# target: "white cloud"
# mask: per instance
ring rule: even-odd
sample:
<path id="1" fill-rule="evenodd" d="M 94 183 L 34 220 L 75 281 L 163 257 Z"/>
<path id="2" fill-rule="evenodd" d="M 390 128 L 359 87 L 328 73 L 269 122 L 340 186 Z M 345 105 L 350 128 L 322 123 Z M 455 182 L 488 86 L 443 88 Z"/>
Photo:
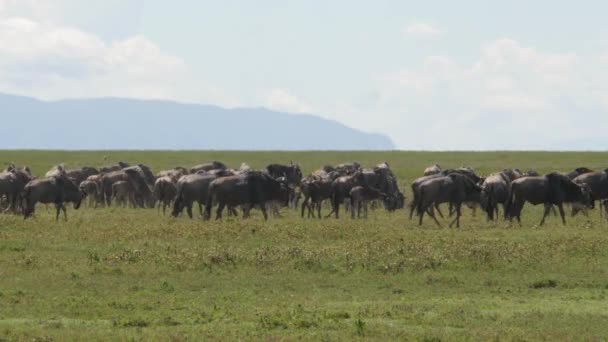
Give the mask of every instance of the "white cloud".
<path id="1" fill-rule="evenodd" d="M 428 23 L 418 22 L 414 22 L 409 24 L 405 27 L 403 31 L 406 35 L 411 36 L 418 38 L 434 38 L 441 35 L 441 31 L 437 28 Z"/>
<path id="2" fill-rule="evenodd" d="M 160 47 L 144 36 L 136 35 L 114 41 L 105 41 L 96 35 L 77 28 L 54 23 L 50 13 L 62 7 L 58 3 L 47 0 L 0 0 L 0 85 L 0 92 L 19 94 L 47 99 L 82 97 L 102 97 L 107 96 L 168 99 L 197 102 L 205 102 L 228 106 L 236 106 L 238 102 L 214 86 L 193 78 L 186 63 L 178 57 L 162 51 Z"/>
<path id="3" fill-rule="evenodd" d="M 572 53 L 547 53 L 521 44 L 512 39 L 500 39 L 482 45 L 479 57 L 470 65 L 460 65 L 447 57 L 437 56 L 427 57 L 422 67 L 415 69 L 407 68 L 379 77 L 376 111 L 385 114 L 384 126 L 374 128 L 388 131 L 402 148 L 448 149 L 555 148 L 568 148 L 567 142 L 577 141 L 583 143 L 585 139 L 593 140 L 604 135 L 603 128 L 608 126 L 608 104 L 604 97 L 608 90 L 608 69 L 601 66 L 601 58 L 584 58 Z M 569 148 L 583 148 L 582 144 Z M 607 144 L 596 148 L 608 148 Z"/>
<path id="4" fill-rule="evenodd" d="M 274 88 L 267 91 L 265 95 L 265 106 L 270 109 L 279 111 L 283 111 L 295 113 L 312 113 L 313 111 L 312 107 L 304 102 L 303 101 L 286 90 L 281 88 Z"/>

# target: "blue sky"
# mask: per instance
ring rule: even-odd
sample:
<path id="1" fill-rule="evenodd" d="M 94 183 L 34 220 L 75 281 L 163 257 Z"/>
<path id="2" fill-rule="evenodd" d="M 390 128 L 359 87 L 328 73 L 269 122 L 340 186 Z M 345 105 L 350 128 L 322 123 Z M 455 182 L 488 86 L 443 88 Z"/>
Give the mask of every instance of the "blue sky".
<path id="1" fill-rule="evenodd" d="M 33 96 L 46 99 L 111 96 L 169 99 L 234 107 L 262 107 L 291 112 L 308 112 L 345 123 L 358 129 L 388 134 L 401 149 L 608 149 L 608 140 L 603 139 L 608 117 L 608 26 L 603 22 L 608 3 L 599 1 L 341 1 L 287 1 L 115 0 L 93 1 L 69 0 L 0 0 L 0 86 L 0 91 Z"/>

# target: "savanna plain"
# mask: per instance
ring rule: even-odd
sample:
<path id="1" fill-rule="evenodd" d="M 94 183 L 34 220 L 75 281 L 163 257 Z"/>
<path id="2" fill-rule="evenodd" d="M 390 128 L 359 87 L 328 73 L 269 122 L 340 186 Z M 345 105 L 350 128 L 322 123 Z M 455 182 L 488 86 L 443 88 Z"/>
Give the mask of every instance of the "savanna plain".
<path id="1" fill-rule="evenodd" d="M 584 216 L 568 217 L 565 227 L 554 215 L 540 228 L 541 207 L 525 206 L 522 227 L 504 222 L 488 223 L 480 211 L 474 218 L 470 210 L 464 208 L 461 229 L 438 228 L 428 217 L 422 226 L 408 219 L 405 209 L 390 214 L 382 210 L 371 211 L 368 220 L 351 220 L 347 214 L 337 219 L 302 219 L 297 211 L 282 209 L 283 217 L 264 222 L 258 210 L 248 220 L 227 217 L 221 222 L 164 216 L 153 209 L 89 208 L 84 205 L 77 211 L 68 206 L 69 221 L 55 222 L 52 209 L 39 204 L 34 219 L 24 220 L 19 215 L 0 215 L 0 341 L 129 340 L 139 341 L 258 340 L 416 340 L 433 341 L 456 340 L 581 340 L 600 341 L 608 339 L 608 223 L 602 220 L 597 209 Z M 0 162 L 30 166 L 37 177 L 59 162 L 69 167 L 106 165 L 120 160 L 150 165 L 154 171 L 220 160 L 237 169 L 243 161 L 258 169 L 272 162 L 299 162 L 305 175 L 323 165 L 355 160 L 368 167 L 386 160 L 399 179 L 401 190 L 411 199 L 409 185 L 429 164 L 438 163 L 445 167 L 472 166 L 480 176 L 509 167 L 544 171 L 569 171 L 580 165 L 599 170 L 608 167 L 608 153 L 486 152 L 482 153 L 372 152 L 117 152 L 1 151 Z"/>

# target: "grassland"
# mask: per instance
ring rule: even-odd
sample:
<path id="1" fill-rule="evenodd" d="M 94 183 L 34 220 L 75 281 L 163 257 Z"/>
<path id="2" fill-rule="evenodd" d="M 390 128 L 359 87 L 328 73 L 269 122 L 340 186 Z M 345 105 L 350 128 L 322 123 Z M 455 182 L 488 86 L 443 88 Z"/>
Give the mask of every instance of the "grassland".
<path id="1" fill-rule="evenodd" d="M 0 215 L 0 340 L 175 340 L 375 340 L 606 340 L 608 336 L 608 226 L 595 211 L 588 217 L 569 218 L 565 227 L 553 216 L 543 228 L 537 227 L 541 208 L 525 208 L 523 228 L 509 227 L 504 223 L 488 224 L 480 214 L 475 217 L 466 209 L 462 229 L 438 229 L 430 221 L 421 227 L 408 220 L 404 211 L 394 213 L 372 212 L 368 221 L 338 220 L 303 220 L 294 212 L 284 212 L 286 217 L 264 223 L 258 212 L 251 220 L 227 219 L 222 223 L 163 217 L 153 210 L 135 210 L 118 208 L 69 210 L 69 222 L 54 222 L 52 213 L 40 206 L 35 219 L 27 221 L 12 215 Z M 541 171 L 568 170 L 580 165 L 598 169 L 608 166 L 608 153 L 530 153 L 500 152 L 488 153 L 344 152 L 259 153 L 227 152 L 0 152 L 0 161 L 30 165 L 39 176 L 56 163 L 65 162 L 68 166 L 105 164 L 119 160 L 147 163 L 156 170 L 179 165 L 192 165 L 216 158 L 237 167 L 243 160 L 258 168 L 270 162 L 298 161 L 306 173 L 323 165 L 356 159 L 367 166 L 387 160 L 395 171 L 403 188 L 428 165 L 437 162 L 446 166 L 471 165 L 482 175 L 508 166 Z"/>

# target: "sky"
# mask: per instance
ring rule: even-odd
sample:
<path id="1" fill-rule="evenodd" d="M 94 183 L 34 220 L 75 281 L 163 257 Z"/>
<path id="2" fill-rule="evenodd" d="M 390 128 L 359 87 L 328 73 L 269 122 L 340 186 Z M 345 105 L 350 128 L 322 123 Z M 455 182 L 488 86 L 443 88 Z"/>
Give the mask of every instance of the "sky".
<path id="1" fill-rule="evenodd" d="M 30 96 L 43 99 L 86 98 L 113 96 L 211 104 L 227 107 L 261 107 L 295 113 L 310 113 L 341 122 L 353 128 L 389 135 L 400 150 L 494 150 L 499 149 L 608 150 L 608 139 L 603 139 L 608 125 L 608 26 L 605 22 L 608 1 L 511 1 L 471 0 L 453 1 L 263 0 L 257 1 L 153 0 L 0 0 L 0 92 Z"/>

